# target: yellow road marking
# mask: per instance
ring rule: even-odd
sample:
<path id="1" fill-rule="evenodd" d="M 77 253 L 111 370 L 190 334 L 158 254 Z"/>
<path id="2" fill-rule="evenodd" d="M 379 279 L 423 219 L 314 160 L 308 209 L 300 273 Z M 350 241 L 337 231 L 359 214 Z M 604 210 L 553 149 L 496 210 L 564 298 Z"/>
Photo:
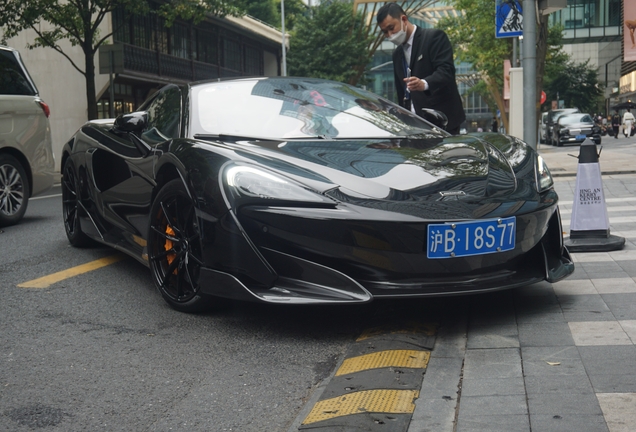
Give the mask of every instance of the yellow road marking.
<path id="1" fill-rule="evenodd" d="M 390 367 L 417 368 L 426 368 L 430 357 L 430 351 L 408 350 L 386 350 L 355 357 L 345 359 L 343 363 L 334 376 L 339 376 L 366 370 Z"/>
<path id="2" fill-rule="evenodd" d="M 414 402 L 419 396 L 419 390 L 368 390 L 353 393 L 321 401 L 319 401 L 305 419 L 302 424 L 309 424 L 334 418 L 349 415 L 367 412 L 382 413 L 405 414 L 413 414 L 415 407 Z"/>
<path id="3" fill-rule="evenodd" d="M 18 287 L 25 288 L 46 288 L 53 284 L 72 277 L 98 269 L 109 265 L 124 259 L 125 255 L 119 254 L 107 257 L 52 274 L 29 281 L 17 285 Z"/>

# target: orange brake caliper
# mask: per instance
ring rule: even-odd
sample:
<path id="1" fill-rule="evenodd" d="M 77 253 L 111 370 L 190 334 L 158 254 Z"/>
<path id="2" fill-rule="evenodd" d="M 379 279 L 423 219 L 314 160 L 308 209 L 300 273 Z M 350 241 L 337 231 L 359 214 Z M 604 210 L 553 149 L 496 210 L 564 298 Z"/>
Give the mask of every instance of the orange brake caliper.
<path id="1" fill-rule="evenodd" d="M 172 240 L 166 239 L 164 246 L 165 250 L 169 251 L 173 248 L 173 244 Z M 167 258 L 168 264 L 170 266 L 175 258 L 176 258 L 176 254 L 172 253 L 168 254 L 166 258 Z M 167 224 L 165 231 L 167 235 L 174 237 L 175 233 L 173 229 L 168 225 Z M 173 270 L 173 274 L 177 274 L 177 269 Z"/>

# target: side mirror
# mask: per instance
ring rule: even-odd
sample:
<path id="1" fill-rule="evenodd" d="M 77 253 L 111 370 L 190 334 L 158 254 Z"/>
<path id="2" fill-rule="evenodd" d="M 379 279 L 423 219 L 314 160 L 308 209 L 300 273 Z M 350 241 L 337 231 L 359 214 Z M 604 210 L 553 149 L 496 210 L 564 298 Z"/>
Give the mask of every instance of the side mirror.
<path id="1" fill-rule="evenodd" d="M 143 157 L 145 157 L 151 153 L 151 147 L 142 140 L 138 135 L 147 128 L 148 122 L 148 114 L 145 112 L 136 112 L 119 115 L 115 120 L 113 129 L 117 133 L 129 133 L 130 139 L 137 149 L 139 150 Z"/>
<path id="2" fill-rule="evenodd" d="M 122 114 L 115 119 L 114 126 L 117 130 L 121 132 L 134 133 L 138 133 L 146 129 L 148 121 L 147 120 L 147 112 L 132 112 L 134 113 Z"/>
<path id="3" fill-rule="evenodd" d="M 426 108 L 422 108 L 422 117 L 429 122 L 436 126 L 441 128 L 445 130 L 448 124 L 448 118 L 443 112 L 432 109 Z"/>

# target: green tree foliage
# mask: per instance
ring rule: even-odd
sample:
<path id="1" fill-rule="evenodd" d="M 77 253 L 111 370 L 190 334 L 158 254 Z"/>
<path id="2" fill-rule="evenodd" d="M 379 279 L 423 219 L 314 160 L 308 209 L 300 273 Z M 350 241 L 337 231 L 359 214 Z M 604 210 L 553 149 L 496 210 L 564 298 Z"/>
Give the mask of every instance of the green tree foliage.
<path id="1" fill-rule="evenodd" d="M 286 32 L 290 32 L 294 29 L 296 24 L 300 18 L 307 15 L 309 8 L 300 0 L 284 0 L 285 18 L 285 28 Z M 276 8 L 278 15 L 278 23 L 277 27 L 280 27 L 281 19 L 280 20 L 281 0 L 275 0 Z"/>
<path id="2" fill-rule="evenodd" d="M 603 88 L 598 79 L 598 73 L 596 69 L 589 66 L 589 60 L 583 63 L 575 62 L 568 58 L 565 61 L 561 60 L 546 67 L 545 90 L 549 100 L 556 100 L 560 99 L 564 101 L 566 107 L 577 107 L 581 112 L 594 113 L 602 103 L 603 93 Z"/>
<path id="3" fill-rule="evenodd" d="M 262 21 L 275 27 L 279 28 L 281 27 L 280 6 L 277 10 L 277 6 L 274 0 L 238 0 L 242 8 L 247 14 Z M 285 2 L 285 6 L 287 6 L 287 2 Z"/>
<path id="4" fill-rule="evenodd" d="M 99 47 L 111 37 L 112 33 L 100 34 L 99 27 L 114 9 L 121 8 L 130 15 L 154 13 L 161 15 L 169 26 L 178 18 L 195 22 L 202 20 L 207 13 L 219 16 L 241 14 L 241 10 L 230 0 L 168 0 L 163 2 L 157 10 L 151 10 L 149 0 L 1 0 L 0 5 L 0 27 L 3 31 L 3 38 L 8 39 L 29 28 L 38 35 L 28 48 L 45 47 L 53 48 L 68 59 L 71 63 L 85 78 L 88 109 L 88 119 L 97 118 L 94 57 Z M 84 64 L 77 64 L 58 43 L 65 40 L 73 46 L 80 46 L 84 55 Z"/>
<path id="5" fill-rule="evenodd" d="M 463 12 L 460 16 L 448 18 L 441 20 L 438 27 L 446 31 L 459 59 L 472 64 L 475 70 L 479 72 L 501 113 L 504 126 L 508 129 L 508 124 L 502 92 L 504 84 L 503 67 L 504 59 L 512 60 L 512 40 L 508 38 L 495 38 L 496 24 L 495 16 L 496 10 L 496 0 L 447 0 L 448 4 Z M 560 31 L 548 31 L 547 16 L 541 16 L 537 25 L 536 73 L 537 77 L 537 108 L 539 108 L 539 99 L 542 87 L 546 56 L 555 39 L 559 39 Z"/>
<path id="6" fill-rule="evenodd" d="M 290 75 L 330 79 L 343 82 L 349 82 L 358 76 L 356 71 L 359 66 L 366 67 L 369 61 L 368 49 L 371 37 L 366 32 L 363 19 L 360 14 L 354 16 L 351 2 L 334 1 L 330 3 L 325 1 L 319 6 L 313 7 L 310 16 L 303 16 L 299 18 L 291 37 L 288 58 L 288 67 Z"/>
<path id="7" fill-rule="evenodd" d="M 277 28 L 281 28 L 281 0 L 237 0 L 238 6 L 249 15 Z M 298 18 L 306 14 L 307 10 L 307 6 L 300 0 L 284 0 L 285 18 L 285 29 L 287 33 L 292 30 Z"/>

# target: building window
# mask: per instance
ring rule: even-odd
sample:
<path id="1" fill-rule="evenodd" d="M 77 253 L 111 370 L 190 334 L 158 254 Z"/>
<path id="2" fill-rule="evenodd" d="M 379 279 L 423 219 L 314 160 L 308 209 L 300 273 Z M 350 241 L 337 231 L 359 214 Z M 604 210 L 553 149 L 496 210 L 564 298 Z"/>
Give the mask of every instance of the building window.
<path id="1" fill-rule="evenodd" d="M 176 57 L 184 58 L 186 59 L 190 58 L 190 44 L 191 40 L 189 28 L 186 25 L 178 23 L 174 23 L 170 30 L 170 54 Z"/>
<path id="2" fill-rule="evenodd" d="M 153 49 L 154 45 L 152 42 L 152 22 L 150 16 L 146 15 L 147 16 L 134 16 L 132 19 L 132 25 L 133 45 L 144 48 L 149 49 Z"/>
<path id="3" fill-rule="evenodd" d="M 218 64 L 218 38 L 216 33 L 212 31 L 204 29 L 198 29 L 197 32 L 195 53 L 196 52 L 195 58 L 199 61 L 211 64 Z"/>
<path id="4" fill-rule="evenodd" d="M 616 26 L 620 26 L 621 0 L 568 0 L 566 8 L 551 14 L 550 19 L 553 24 L 559 23 L 563 25 L 566 30 L 575 29 L 606 27 Z"/>
<path id="5" fill-rule="evenodd" d="M 224 76 L 253 75 L 263 75 L 265 71 L 263 48 L 258 45 L 260 41 L 251 39 L 228 29 L 224 29 L 214 22 L 201 22 L 195 26 L 182 21 L 176 21 L 170 28 L 166 27 L 164 20 L 152 13 L 142 16 L 131 16 L 125 13 L 124 8 L 117 8 L 112 15 L 115 43 L 125 43 L 125 68 L 134 71 L 181 79 L 199 79 L 219 76 L 219 65 L 226 69 Z M 208 64 L 195 66 L 180 59 L 192 60 Z M 154 1 L 150 7 L 156 8 Z"/>
<path id="6" fill-rule="evenodd" d="M 228 69 L 232 69 L 234 70 L 241 71 L 241 46 L 239 42 L 231 39 L 224 38 L 223 42 L 224 52 L 224 57 L 223 66 Z"/>
<path id="7" fill-rule="evenodd" d="M 165 24 L 165 20 L 162 18 L 156 17 L 153 23 L 153 32 L 154 38 L 156 45 L 156 50 L 163 54 L 169 54 L 169 39 L 168 30 Z"/>
<path id="8" fill-rule="evenodd" d="M 244 60 L 245 68 L 245 73 L 248 75 L 262 75 L 261 65 L 263 64 L 262 58 L 260 49 L 247 45 L 244 48 L 244 52 L 245 62 Z"/>

